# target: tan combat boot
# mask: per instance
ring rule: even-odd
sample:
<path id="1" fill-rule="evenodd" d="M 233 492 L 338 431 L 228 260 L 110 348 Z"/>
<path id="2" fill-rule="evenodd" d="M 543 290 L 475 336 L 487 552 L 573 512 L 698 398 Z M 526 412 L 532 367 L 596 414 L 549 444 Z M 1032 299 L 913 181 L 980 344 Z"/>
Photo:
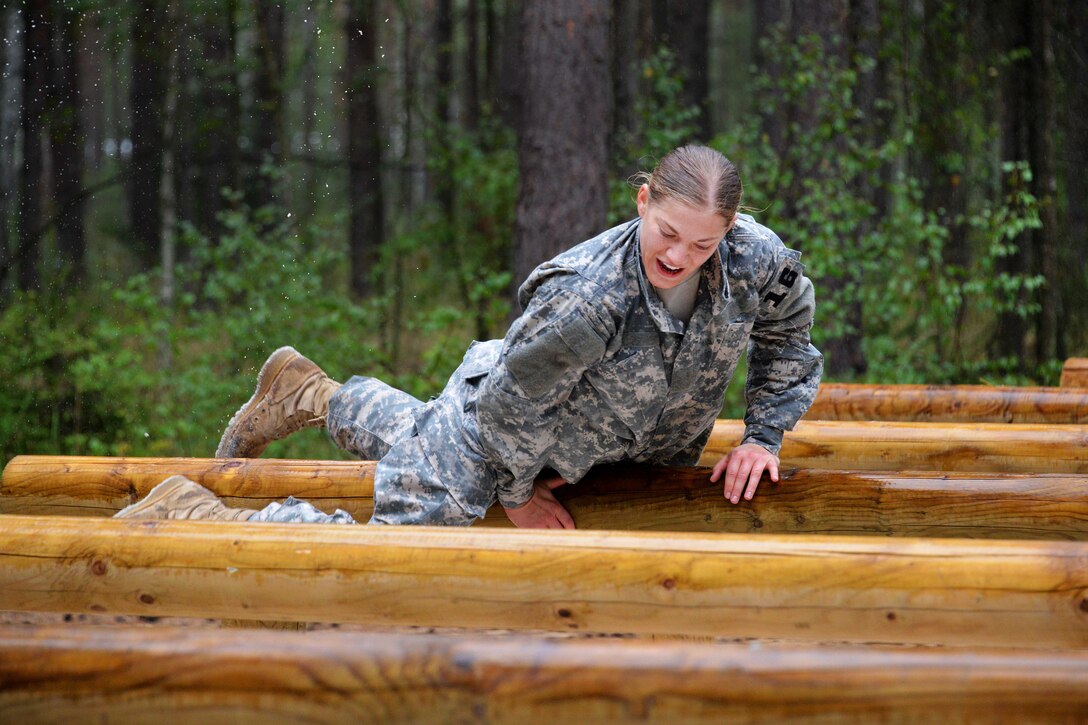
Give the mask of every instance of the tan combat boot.
<path id="1" fill-rule="evenodd" d="M 270 356 L 260 371 L 255 392 L 249 401 L 234 415 L 224 432 L 215 455 L 219 458 L 258 458 L 269 444 L 303 428 L 326 426 L 329 400 L 341 385 L 331 379 L 315 364 L 290 347 L 281 347 Z"/>
<path id="2" fill-rule="evenodd" d="M 256 510 L 226 507 L 213 492 L 181 475 L 176 475 L 168 478 L 156 486 L 141 500 L 121 510 L 113 518 L 141 519 L 201 520 L 246 521 L 256 514 Z"/>

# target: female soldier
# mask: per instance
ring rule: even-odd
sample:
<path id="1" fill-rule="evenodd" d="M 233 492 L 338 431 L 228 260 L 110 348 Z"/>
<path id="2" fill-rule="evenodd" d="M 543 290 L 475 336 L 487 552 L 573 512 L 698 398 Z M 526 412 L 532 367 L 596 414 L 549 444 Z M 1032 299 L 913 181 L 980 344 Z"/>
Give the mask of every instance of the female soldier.
<path id="1" fill-rule="evenodd" d="M 623 460 L 672 465 L 696 464 L 707 441 L 741 351 L 748 347 L 746 432 L 741 444 L 714 466 L 710 481 L 724 477 L 724 496 L 734 503 L 753 496 L 763 472 L 778 481 L 778 453 L 784 430 L 790 430 L 813 401 L 822 371 L 822 356 L 809 342 L 814 306 L 812 286 L 794 252 L 748 215 L 738 213 L 742 187 L 734 165 L 711 148 L 688 146 L 667 154 L 637 190 L 638 218 L 606 231 L 539 266 L 519 289 L 523 311 L 503 339 L 473 344 L 441 394 L 426 404 L 373 378 L 354 377 L 341 386 L 292 348 L 277 349 L 261 369 L 255 393 L 227 425 L 217 457 L 256 457 L 272 442 L 306 426 L 326 426 L 335 444 L 366 459 L 376 459 L 373 524 L 469 524 L 497 499 L 516 526 L 572 529 L 573 520 L 550 492 L 555 486 L 579 481 L 592 465 Z M 207 489 L 175 476 L 118 516 L 156 518 L 225 518 L 261 521 L 352 521 L 344 511 L 328 516 L 293 498 L 258 512 L 226 508 Z"/>

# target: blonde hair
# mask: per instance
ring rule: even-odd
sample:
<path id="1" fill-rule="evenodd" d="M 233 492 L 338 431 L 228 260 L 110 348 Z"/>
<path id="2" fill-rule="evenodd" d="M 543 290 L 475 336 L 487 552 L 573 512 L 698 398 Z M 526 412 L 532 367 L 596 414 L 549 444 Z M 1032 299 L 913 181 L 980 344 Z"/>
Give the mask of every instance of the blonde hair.
<path id="1" fill-rule="evenodd" d="M 689 145 L 677 148 L 670 152 L 659 161 L 652 172 L 640 172 L 632 177 L 631 182 L 637 186 L 644 183 L 648 185 L 650 200 L 672 200 L 697 208 L 710 208 L 727 221 L 731 220 L 740 207 L 743 189 L 739 174 L 734 164 L 718 151 L 704 146 Z"/>

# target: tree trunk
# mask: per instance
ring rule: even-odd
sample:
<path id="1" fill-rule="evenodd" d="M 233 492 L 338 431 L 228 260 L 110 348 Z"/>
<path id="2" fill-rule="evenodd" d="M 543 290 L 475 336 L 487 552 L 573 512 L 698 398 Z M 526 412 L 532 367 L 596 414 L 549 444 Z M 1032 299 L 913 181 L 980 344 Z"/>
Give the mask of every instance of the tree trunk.
<path id="1" fill-rule="evenodd" d="M 1032 5 L 1031 65 L 1030 74 L 1032 84 L 1029 111 L 1031 115 L 1030 150 L 1033 195 L 1039 200 L 1041 227 L 1034 232 L 1033 239 L 1035 243 L 1033 274 L 1040 275 L 1044 281 L 1039 300 L 1042 309 L 1034 316 L 1035 336 L 1034 357 L 1039 364 L 1051 359 L 1065 359 L 1063 331 L 1058 322 L 1061 316 L 1063 268 L 1059 261 L 1062 250 L 1059 236 L 1056 138 L 1057 134 L 1056 70 L 1055 65 L 1054 28 L 1056 20 L 1055 4 L 1062 0 L 1040 0 Z M 1088 139 L 1072 140 L 1073 145 L 1083 145 Z M 1075 202 L 1082 204 L 1087 200 L 1079 199 Z"/>
<path id="2" fill-rule="evenodd" d="M 305 22 L 302 26 L 305 40 L 305 48 L 303 56 L 301 80 L 302 86 L 302 110 L 301 126 L 302 148 L 308 158 L 315 154 L 310 141 L 314 133 L 316 116 L 318 107 L 317 90 L 318 75 L 317 62 L 318 28 L 319 16 L 312 4 L 308 4 L 302 11 Z M 312 221 L 316 208 L 318 168 L 315 164 L 307 164 L 303 183 L 302 197 L 296 205 L 300 224 L 307 224 Z"/>
<path id="3" fill-rule="evenodd" d="M 851 49 L 865 35 L 876 30 L 852 17 L 850 0 L 796 0 L 793 4 L 790 25 L 793 40 L 812 35 L 820 37 L 825 58 L 837 60 L 842 68 L 852 64 Z M 826 340 L 822 347 L 826 357 L 826 372 L 831 376 L 852 376 L 864 374 L 868 366 L 862 347 L 862 310 L 860 304 L 847 301 L 844 320 L 851 328 L 840 336 Z M 804 182 L 827 177 L 828 173 L 818 161 L 792 156 L 799 162 L 809 166 L 795 169 L 794 181 L 786 197 L 794 204 L 804 193 Z M 821 122 L 818 113 L 819 104 L 812 98 L 802 98 L 798 104 L 787 111 L 789 122 L 803 134 L 805 129 L 814 128 Z M 839 293 L 858 280 L 858 270 L 847 270 L 843 276 L 832 276 L 819 280 L 819 286 L 831 296 Z M 853 258 L 853 241 L 849 239 L 839 240 L 845 258 Z M 831 143 L 834 152 L 847 153 L 845 145 L 840 141 Z M 849 34 L 852 26 L 860 38 L 842 37 L 844 28 Z M 811 90 L 812 96 L 823 93 L 825 89 L 815 88 Z M 790 144 L 788 137 L 783 141 L 783 152 Z"/>
<path id="4" fill-rule="evenodd" d="M 381 136 L 378 117 L 376 84 L 377 74 L 375 7 L 373 0 L 350 0 L 347 24 L 347 70 L 349 86 L 348 103 L 348 145 L 351 218 L 350 225 L 351 289 L 357 296 L 366 296 L 372 292 L 371 276 L 383 238 L 384 223 L 380 172 L 381 150 Z"/>
<path id="5" fill-rule="evenodd" d="M 167 89 L 163 107 L 163 134 L 162 177 L 160 192 L 162 227 L 160 231 L 162 280 L 160 298 L 163 308 L 170 314 L 175 302 L 175 264 L 177 252 L 176 238 L 177 216 L 177 195 L 175 191 L 175 134 L 179 87 L 179 54 L 174 48 L 167 48 Z M 168 335 L 159 340 L 158 362 L 160 370 L 169 370 L 173 365 L 173 349 Z M 168 0 L 167 15 L 170 27 L 176 27 L 181 24 L 178 14 L 177 0 Z"/>
<path id="6" fill-rule="evenodd" d="M 450 129 L 455 120 L 454 106 L 453 67 L 453 5 L 452 0 L 438 0 L 435 15 L 435 78 L 438 126 L 436 136 L 439 147 L 438 154 L 441 159 L 450 160 Z M 451 170 L 447 168 L 444 173 L 436 176 L 435 181 L 438 199 L 447 220 L 451 220 L 454 213 L 454 187 Z M 441 245 L 447 256 L 450 252 L 452 239 L 445 239 Z"/>
<path id="7" fill-rule="evenodd" d="M 465 19 L 467 42 L 465 65 L 465 86 L 463 117 L 465 128 L 472 133 L 478 128 L 480 113 L 480 49 L 478 0 L 467 0 Z"/>
<path id="8" fill-rule="evenodd" d="M 618 161 L 620 169 L 627 169 L 633 160 L 623 158 L 627 151 L 627 146 L 636 121 L 632 112 L 639 90 L 639 72 L 640 58 L 638 40 L 639 16 L 639 0 L 612 0 L 611 68 L 614 102 L 610 135 L 612 140 L 612 158 Z"/>
<path id="9" fill-rule="evenodd" d="M 84 153 L 84 159 L 91 165 L 90 172 L 97 172 L 101 169 L 106 131 L 106 120 L 104 98 L 103 47 L 104 35 L 100 26 L 99 10 L 88 12 L 78 39 L 79 64 L 80 68 L 81 123 L 83 127 L 88 153 Z"/>
<path id="10" fill-rule="evenodd" d="M 16 196 L 16 180 L 19 174 L 16 155 L 17 147 L 16 140 L 21 121 L 22 108 L 23 42 L 21 13 L 17 7 L 10 7 L 0 15 L 4 42 L 2 60 L 6 71 L 2 77 L 2 93 L 0 97 L 0 310 L 4 305 L 7 295 L 6 279 L 12 255 L 10 231 L 12 201 Z"/>
<path id="11" fill-rule="evenodd" d="M 241 163 L 237 140 L 240 134 L 240 94 L 238 89 L 236 48 L 237 36 L 237 0 L 221 0 L 215 6 L 220 12 L 210 13 L 196 19 L 203 55 L 197 66 L 201 81 L 197 95 L 199 112 L 188 120 L 193 129 L 192 148 L 196 168 L 192 170 L 197 206 L 194 222 L 203 233 L 214 239 L 223 231 L 218 216 L 228 205 L 222 194 L 223 188 L 240 189 L 240 171 Z"/>
<path id="12" fill-rule="evenodd" d="M 130 100 L 132 148 L 128 181 L 128 198 L 133 246 L 144 267 L 150 267 L 158 262 L 160 240 L 159 235 L 162 227 L 160 186 L 162 177 L 163 132 L 162 119 L 167 82 L 165 29 L 166 19 L 163 0 L 138 0 L 131 28 L 132 47 Z"/>
<path id="13" fill-rule="evenodd" d="M 522 66 L 525 52 L 524 48 L 526 40 L 521 34 L 521 5 L 532 0 L 505 0 L 504 5 L 504 14 L 501 20 L 501 47 L 499 51 L 500 61 L 497 82 L 499 94 L 499 110 L 504 121 L 511 127 L 518 127 L 522 112 L 524 90 L 521 86 Z"/>
<path id="14" fill-rule="evenodd" d="M 656 0 L 657 7 L 664 6 L 663 18 L 664 26 L 659 29 L 659 34 L 674 54 L 678 68 L 682 71 L 684 82 L 680 100 L 684 106 L 698 108 L 698 114 L 694 122 L 698 139 L 704 142 L 710 139 L 710 130 L 708 104 L 709 89 L 708 78 L 708 60 L 710 12 L 709 0 L 688 0 L 684 2 L 667 2 Z"/>
<path id="15" fill-rule="evenodd" d="M 1065 223 L 1062 236 L 1065 241 L 1066 251 L 1062 258 L 1066 273 L 1062 293 L 1066 303 L 1060 314 L 1060 326 L 1070 334 L 1079 333 L 1081 340 L 1088 330 L 1088 268 L 1083 263 L 1083 250 L 1088 249 L 1088 176 L 1085 171 L 1088 166 L 1088 87 L 1081 79 L 1088 78 L 1088 3 L 1070 0 L 1065 8 L 1060 77 L 1065 78 L 1063 123 L 1065 143 L 1060 160 L 1065 191 Z"/>
<path id="16" fill-rule="evenodd" d="M 13 260 L 17 266 L 19 288 L 24 291 L 37 290 L 40 286 L 40 233 L 43 223 L 42 186 L 44 182 L 43 136 L 46 124 L 47 100 L 49 96 L 51 15 L 48 0 L 28 0 L 24 7 L 23 19 L 24 53 L 22 84 L 23 100 L 21 119 L 23 164 L 20 177 L 19 244 Z"/>
<path id="17" fill-rule="evenodd" d="M 538 264 L 603 230 L 608 206 L 608 142 L 611 92 L 608 27 L 609 5 L 607 0 L 558 0 L 546 3 L 524 2 L 522 9 L 522 34 L 525 54 L 521 68 L 524 105 L 519 140 L 520 185 L 516 216 L 515 285 L 519 285 Z M 565 120 L 562 124 L 554 122 L 557 114 Z"/>
<path id="18" fill-rule="evenodd" d="M 82 12 L 62 7 L 57 10 L 57 27 L 52 39 L 53 55 L 51 88 L 53 95 L 50 123 L 50 146 L 52 158 L 52 186 L 57 215 L 56 230 L 56 261 L 54 266 L 70 284 L 78 284 L 82 279 L 85 254 L 84 219 L 84 202 L 82 198 L 83 157 L 84 141 L 81 121 L 82 107 L 78 61 L 78 50 L 80 33 L 83 23 Z"/>
<path id="19" fill-rule="evenodd" d="M 277 170 L 282 169 L 286 146 L 283 140 L 284 128 L 284 98 L 283 87 L 285 63 L 284 26 L 284 5 L 274 0 L 255 0 L 257 16 L 256 72 L 254 87 L 254 132 L 256 157 L 251 168 L 252 178 L 250 186 L 250 196 L 253 206 L 260 207 L 272 203 L 281 197 L 282 185 L 261 168 L 268 164 Z"/>
<path id="20" fill-rule="evenodd" d="M 1031 64 L 1021 57 L 1012 61 L 1002 69 L 1000 112 L 999 120 L 1001 155 L 1001 161 L 1025 161 L 1030 159 L 1031 133 L 1030 104 L 1032 100 Z M 1004 0 L 995 6 L 992 18 L 996 23 L 995 32 L 996 51 L 1000 53 L 1029 48 L 1034 19 L 1031 7 L 1023 0 Z M 1028 324 L 1025 318 L 1014 310 L 1000 314 L 996 340 L 997 354 L 1013 362 L 1019 371 L 1026 372 L 1030 366 L 1028 355 Z M 1033 268 L 1034 230 L 1026 230 L 1011 241 L 1016 247 L 1016 252 L 1001 259 L 998 271 L 1012 275 L 1024 275 Z M 1003 191 L 1007 194 L 1030 189 L 1030 182 L 1018 174 L 1005 179 Z M 1021 291 L 1014 302 L 1018 307 L 1029 303 L 1028 295 Z"/>
<path id="21" fill-rule="evenodd" d="M 780 77 L 780 65 L 774 57 L 770 55 L 761 41 L 774 38 L 776 33 L 787 38 L 789 33 L 790 17 L 788 0 L 754 0 L 754 33 L 757 37 L 755 45 L 755 59 L 757 67 L 772 78 Z M 761 113 L 761 126 L 767 136 L 769 145 L 781 159 L 784 152 L 784 142 L 788 121 L 783 104 L 779 98 L 772 106 L 780 109 L 779 113 Z M 790 199 L 781 199 L 777 201 L 783 205 L 783 216 L 788 218 L 792 216 Z"/>

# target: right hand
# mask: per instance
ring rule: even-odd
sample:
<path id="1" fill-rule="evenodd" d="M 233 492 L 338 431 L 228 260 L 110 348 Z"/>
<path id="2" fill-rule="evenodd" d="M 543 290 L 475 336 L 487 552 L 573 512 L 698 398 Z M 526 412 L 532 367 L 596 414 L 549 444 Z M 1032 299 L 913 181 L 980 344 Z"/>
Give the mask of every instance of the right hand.
<path id="1" fill-rule="evenodd" d="M 574 520 L 563 506 L 555 497 L 551 490 L 567 483 L 564 479 L 557 476 L 535 481 L 532 498 L 525 504 L 516 508 L 504 508 L 509 519 L 519 528 L 575 529 Z"/>

